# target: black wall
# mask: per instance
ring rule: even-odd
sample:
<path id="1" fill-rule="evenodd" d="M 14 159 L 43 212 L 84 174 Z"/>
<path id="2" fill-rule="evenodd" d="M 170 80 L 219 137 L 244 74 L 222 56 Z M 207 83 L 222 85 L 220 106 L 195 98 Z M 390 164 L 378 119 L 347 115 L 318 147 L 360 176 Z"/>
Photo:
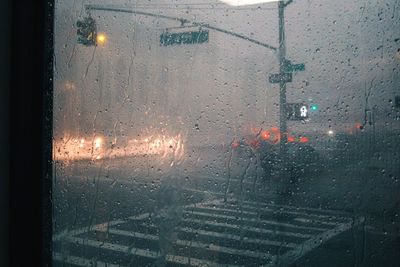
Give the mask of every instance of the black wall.
<path id="1" fill-rule="evenodd" d="M 52 5 L 42 0 L 20 0 L 12 2 L 2 0 L 0 18 L 6 22 L 0 24 L 6 29 L 1 31 L 6 40 L 10 40 L 8 48 L 1 49 L 1 59 L 9 60 L 9 64 L 2 64 L 7 73 L 1 82 L 10 85 L 10 90 L 4 90 L 5 97 L 3 101 L 9 103 L 9 107 L 4 106 L 10 113 L 2 117 L 2 124 L 9 126 L 9 130 L 2 131 L 1 142 L 9 145 L 9 153 L 3 152 L 1 156 L 8 157 L 8 168 L 2 168 L 2 177 L 9 177 L 2 182 L 9 195 L 1 200 L 8 208 L 8 227 L 4 228 L 8 233 L 8 253 L 4 253 L 7 257 L 10 266 L 47 266 L 51 255 L 49 250 L 51 233 L 50 182 L 51 120 L 51 71 L 52 37 L 51 33 L 52 17 Z M 8 264 L 0 264 L 1 267 Z M 7 259 L 3 257 L 4 263 Z"/>
<path id="2" fill-rule="evenodd" d="M 8 212 L 9 196 L 8 191 L 9 179 L 9 110 L 10 62 L 11 32 L 11 4 L 9 0 L 0 1 L 0 30 L 2 37 L 2 41 L 0 41 L 0 219 L 0 266 L 7 266 L 8 262 L 8 244 L 7 239 L 8 227 Z"/>

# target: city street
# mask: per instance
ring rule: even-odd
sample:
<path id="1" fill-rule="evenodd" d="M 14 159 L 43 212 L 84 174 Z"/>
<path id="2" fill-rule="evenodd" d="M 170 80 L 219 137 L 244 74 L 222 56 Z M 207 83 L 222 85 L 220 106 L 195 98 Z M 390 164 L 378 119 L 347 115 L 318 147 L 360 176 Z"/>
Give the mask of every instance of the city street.
<path id="1" fill-rule="evenodd" d="M 394 201 L 390 196 L 389 188 L 381 188 L 387 195 L 379 207 L 376 189 L 370 200 L 377 203 L 367 208 L 369 199 L 364 195 L 368 190 L 368 180 L 340 181 L 339 170 L 333 188 L 330 175 L 326 174 L 304 181 L 292 196 L 282 195 L 271 186 L 272 181 L 258 181 L 255 192 L 251 173 L 247 173 L 242 183 L 239 175 L 233 175 L 230 182 L 230 189 L 224 202 L 227 179 L 223 175 L 206 178 L 207 172 L 197 172 L 197 177 L 182 166 L 186 173 L 159 176 L 132 169 L 131 174 L 124 167 L 116 168 L 116 164 L 131 162 L 136 159 L 121 159 L 94 163 L 86 162 L 75 162 L 60 169 L 54 194 L 56 200 L 55 215 L 54 260 L 61 266 L 322 266 L 392 266 L 400 260 L 397 252 L 400 247 L 398 211 L 387 209 Z M 360 182 L 364 183 L 363 192 L 352 190 L 343 190 L 342 186 L 352 186 L 359 189 Z M 356 197 L 363 199 L 363 206 L 356 202 Z M 386 207 L 385 219 L 379 210 Z M 394 198 L 399 188 L 392 188 Z M 347 175 L 354 167 L 348 166 Z M 73 170 L 81 175 L 72 175 Z"/>
<path id="2" fill-rule="evenodd" d="M 268 266 L 342 266 L 346 267 L 399 266 L 400 260 L 400 117 L 399 72 L 398 1 L 357 0 L 313 1 L 274 0 L 160 1 L 78 1 L 58 1 L 55 10 L 53 111 L 52 140 L 53 158 L 52 187 L 53 259 L 56 266 L 152 266 L 156 267 L 195 266 L 201 267 Z"/>

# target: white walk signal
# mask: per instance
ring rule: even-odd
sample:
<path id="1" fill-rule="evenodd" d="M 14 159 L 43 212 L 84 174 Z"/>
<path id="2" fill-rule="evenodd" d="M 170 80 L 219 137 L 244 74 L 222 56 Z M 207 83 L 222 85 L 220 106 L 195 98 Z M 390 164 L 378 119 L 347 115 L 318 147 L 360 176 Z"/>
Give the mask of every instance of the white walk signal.
<path id="1" fill-rule="evenodd" d="M 300 115 L 301 117 L 306 118 L 307 116 L 308 111 L 307 106 L 303 106 L 305 105 L 301 106 L 300 111 L 301 114 Z"/>

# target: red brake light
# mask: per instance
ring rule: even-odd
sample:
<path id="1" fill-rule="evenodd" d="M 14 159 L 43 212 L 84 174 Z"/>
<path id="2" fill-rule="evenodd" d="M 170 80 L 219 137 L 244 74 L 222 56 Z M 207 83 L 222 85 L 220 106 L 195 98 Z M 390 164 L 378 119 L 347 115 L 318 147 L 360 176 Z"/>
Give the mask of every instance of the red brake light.
<path id="1" fill-rule="evenodd" d="M 307 137 L 300 137 L 300 141 L 301 143 L 305 143 L 309 142 L 309 138 Z"/>
<path id="2" fill-rule="evenodd" d="M 261 135 L 261 137 L 265 140 L 271 139 L 270 138 L 271 135 L 270 132 L 266 131 L 263 131 Z"/>

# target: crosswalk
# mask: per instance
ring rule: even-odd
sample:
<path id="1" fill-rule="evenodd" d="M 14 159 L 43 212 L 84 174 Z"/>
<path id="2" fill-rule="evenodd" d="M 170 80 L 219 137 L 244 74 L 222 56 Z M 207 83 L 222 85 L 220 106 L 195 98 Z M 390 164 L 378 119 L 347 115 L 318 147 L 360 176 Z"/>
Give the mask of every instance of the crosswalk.
<path id="1" fill-rule="evenodd" d="M 178 206 L 155 213 L 147 213 L 76 230 L 60 233 L 54 237 L 53 261 L 55 266 L 103 266 L 107 267 L 126 266 L 158 266 L 179 267 L 183 266 L 206 267 L 268 266 L 288 266 L 309 252 L 333 237 L 361 223 L 363 218 L 355 218 L 343 212 L 248 201 L 228 200 L 217 199 L 212 201 L 194 204 L 182 207 Z"/>

